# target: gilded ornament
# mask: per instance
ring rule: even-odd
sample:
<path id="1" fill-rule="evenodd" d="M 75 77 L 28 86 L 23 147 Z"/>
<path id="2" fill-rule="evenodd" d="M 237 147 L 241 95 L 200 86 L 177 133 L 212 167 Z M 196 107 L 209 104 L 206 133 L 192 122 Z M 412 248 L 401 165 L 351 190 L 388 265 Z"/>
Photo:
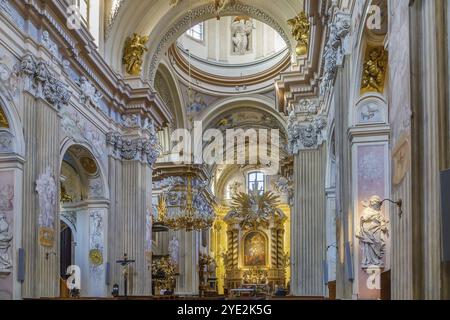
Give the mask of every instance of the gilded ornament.
<path id="1" fill-rule="evenodd" d="M 232 209 L 228 215 L 228 217 L 239 219 L 241 227 L 245 230 L 256 229 L 260 226 L 267 227 L 269 226 L 269 220 L 273 217 L 280 223 L 284 222 L 285 217 L 281 210 L 277 208 L 279 204 L 279 197 L 271 192 L 265 192 L 262 194 L 255 192 L 249 194 L 240 192 L 233 196 L 231 206 L 232 204 Z"/>
<path id="2" fill-rule="evenodd" d="M 73 197 L 68 194 L 64 185 L 61 182 L 60 189 L 60 200 L 62 203 L 66 203 L 71 202 L 73 201 Z"/>
<path id="3" fill-rule="evenodd" d="M 101 250 L 97 249 L 91 249 L 89 253 L 89 259 L 92 265 L 97 266 L 99 266 L 103 264 L 103 256 Z"/>
<path id="4" fill-rule="evenodd" d="M 387 66 L 387 54 L 383 47 L 379 47 L 369 49 L 369 53 L 364 63 L 361 87 L 362 92 L 374 92 L 383 93 L 384 89 L 384 85 Z"/>
<path id="5" fill-rule="evenodd" d="M 0 106 L 0 127 L 7 128 L 9 128 L 9 124 L 5 114 L 2 108 Z"/>
<path id="6" fill-rule="evenodd" d="M 290 26 L 292 30 L 291 34 L 297 42 L 296 50 L 296 54 L 300 56 L 307 54 L 309 45 L 310 31 L 311 26 L 308 17 L 305 12 L 300 12 L 296 17 L 287 21 L 288 25 Z"/>
<path id="7" fill-rule="evenodd" d="M 147 42 L 148 42 L 149 38 L 148 36 L 141 36 L 135 33 L 134 32 L 133 36 L 127 38 L 125 43 L 123 59 L 123 63 L 126 67 L 126 72 L 131 75 L 135 76 L 139 76 L 142 70 L 143 58 L 144 53 L 148 50 L 146 46 Z"/>
<path id="8" fill-rule="evenodd" d="M 54 244 L 54 230 L 50 228 L 46 227 L 41 227 L 39 230 L 39 242 L 41 246 L 49 248 L 53 248 Z"/>

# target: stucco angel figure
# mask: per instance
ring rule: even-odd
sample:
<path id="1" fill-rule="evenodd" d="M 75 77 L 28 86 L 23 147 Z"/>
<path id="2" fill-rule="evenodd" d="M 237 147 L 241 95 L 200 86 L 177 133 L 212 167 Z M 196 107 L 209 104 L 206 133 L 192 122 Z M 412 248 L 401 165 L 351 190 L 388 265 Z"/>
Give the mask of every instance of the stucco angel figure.
<path id="1" fill-rule="evenodd" d="M 245 17 L 237 17 L 232 24 L 231 28 L 233 36 L 232 39 L 234 47 L 233 52 L 243 56 L 249 49 L 250 42 L 249 38 L 254 28 L 253 24 L 251 20 Z"/>
<path id="2" fill-rule="evenodd" d="M 169 253 L 171 261 L 176 265 L 178 265 L 179 261 L 179 243 L 178 239 L 174 236 L 173 236 L 169 243 Z"/>
<path id="3" fill-rule="evenodd" d="M 0 214 L 0 273 L 10 273 L 12 266 L 12 262 L 11 258 L 9 254 L 9 250 L 13 236 L 9 223 L 7 221 L 5 214 Z"/>
<path id="4" fill-rule="evenodd" d="M 57 193 L 57 187 L 54 179 L 51 173 L 51 169 L 47 168 L 45 172 L 39 178 L 36 182 L 36 190 L 39 196 L 39 205 L 40 209 L 39 222 L 40 227 L 53 228 L 54 224 L 54 220 L 56 215 Z"/>
<path id="5" fill-rule="evenodd" d="M 389 221 L 384 216 L 381 211 L 382 199 L 377 196 L 372 196 L 369 201 L 366 207 L 363 211 L 360 220 L 360 231 L 358 237 L 360 240 L 362 251 L 362 257 L 361 268 L 366 269 L 375 267 L 384 268 L 384 261 L 383 261 L 385 253 L 386 239 L 388 235 L 388 225 Z"/>

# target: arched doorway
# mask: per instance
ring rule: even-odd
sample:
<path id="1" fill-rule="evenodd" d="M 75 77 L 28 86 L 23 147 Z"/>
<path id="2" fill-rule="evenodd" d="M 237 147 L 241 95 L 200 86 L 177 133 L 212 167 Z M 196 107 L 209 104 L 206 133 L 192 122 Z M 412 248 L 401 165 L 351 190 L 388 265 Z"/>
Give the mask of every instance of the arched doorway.
<path id="1" fill-rule="evenodd" d="M 61 232 L 60 249 L 60 266 L 61 277 L 65 279 L 67 267 L 74 265 L 79 266 L 81 273 L 81 288 L 80 295 L 84 297 L 102 297 L 107 295 L 106 275 L 107 263 L 107 221 L 108 203 L 106 197 L 106 189 L 100 164 L 86 147 L 78 145 L 71 145 L 64 154 L 61 165 L 60 184 L 60 206 L 61 210 L 60 219 Z"/>

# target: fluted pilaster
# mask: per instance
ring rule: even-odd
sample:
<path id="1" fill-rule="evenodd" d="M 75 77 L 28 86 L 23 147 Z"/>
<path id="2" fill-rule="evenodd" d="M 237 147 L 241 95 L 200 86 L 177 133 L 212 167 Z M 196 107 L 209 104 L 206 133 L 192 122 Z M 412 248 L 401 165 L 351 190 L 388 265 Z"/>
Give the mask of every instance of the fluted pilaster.
<path id="1" fill-rule="evenodd" d="M 294 209 L 292 215 L 291 233 L 292 237 L 291 245 L 292 266 L 291 271 L 292 275 L 291 286 L 293 295 L 300 296 L 325 296 L 325 287 L 323 279 L 323 262 L 326 256 L 325 203 L 325 163 L 326 159 L 325 149 L 323 146 L 316 150 L 304 150 L 295 155 L 294 166 L 294 183 L 296 192 L 295 196 Z"/>

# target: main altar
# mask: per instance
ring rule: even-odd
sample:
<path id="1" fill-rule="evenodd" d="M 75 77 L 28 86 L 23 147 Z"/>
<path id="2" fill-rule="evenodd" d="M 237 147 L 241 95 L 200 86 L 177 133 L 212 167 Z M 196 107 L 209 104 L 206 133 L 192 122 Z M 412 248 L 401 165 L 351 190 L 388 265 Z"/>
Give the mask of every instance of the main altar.
<path id="1" fill-rule="evenodd" d="M 278 207 L 279 203 L 278 197 L 270 192 L 254 192 L 249 194 L 245 193 L 239 193 L 234 196 L 232 202 L 232 209 L 223 217 L 227 230 L 227 249 L 223 256 L 225 270 L 224 289 L 229 292 L 244 289 L 250 286 L 261 291 L 272 293 L 287 286 L 286 276 L 289 260 L 285 251 L 285 223 L 287 218 L 283 211 Z"/>

